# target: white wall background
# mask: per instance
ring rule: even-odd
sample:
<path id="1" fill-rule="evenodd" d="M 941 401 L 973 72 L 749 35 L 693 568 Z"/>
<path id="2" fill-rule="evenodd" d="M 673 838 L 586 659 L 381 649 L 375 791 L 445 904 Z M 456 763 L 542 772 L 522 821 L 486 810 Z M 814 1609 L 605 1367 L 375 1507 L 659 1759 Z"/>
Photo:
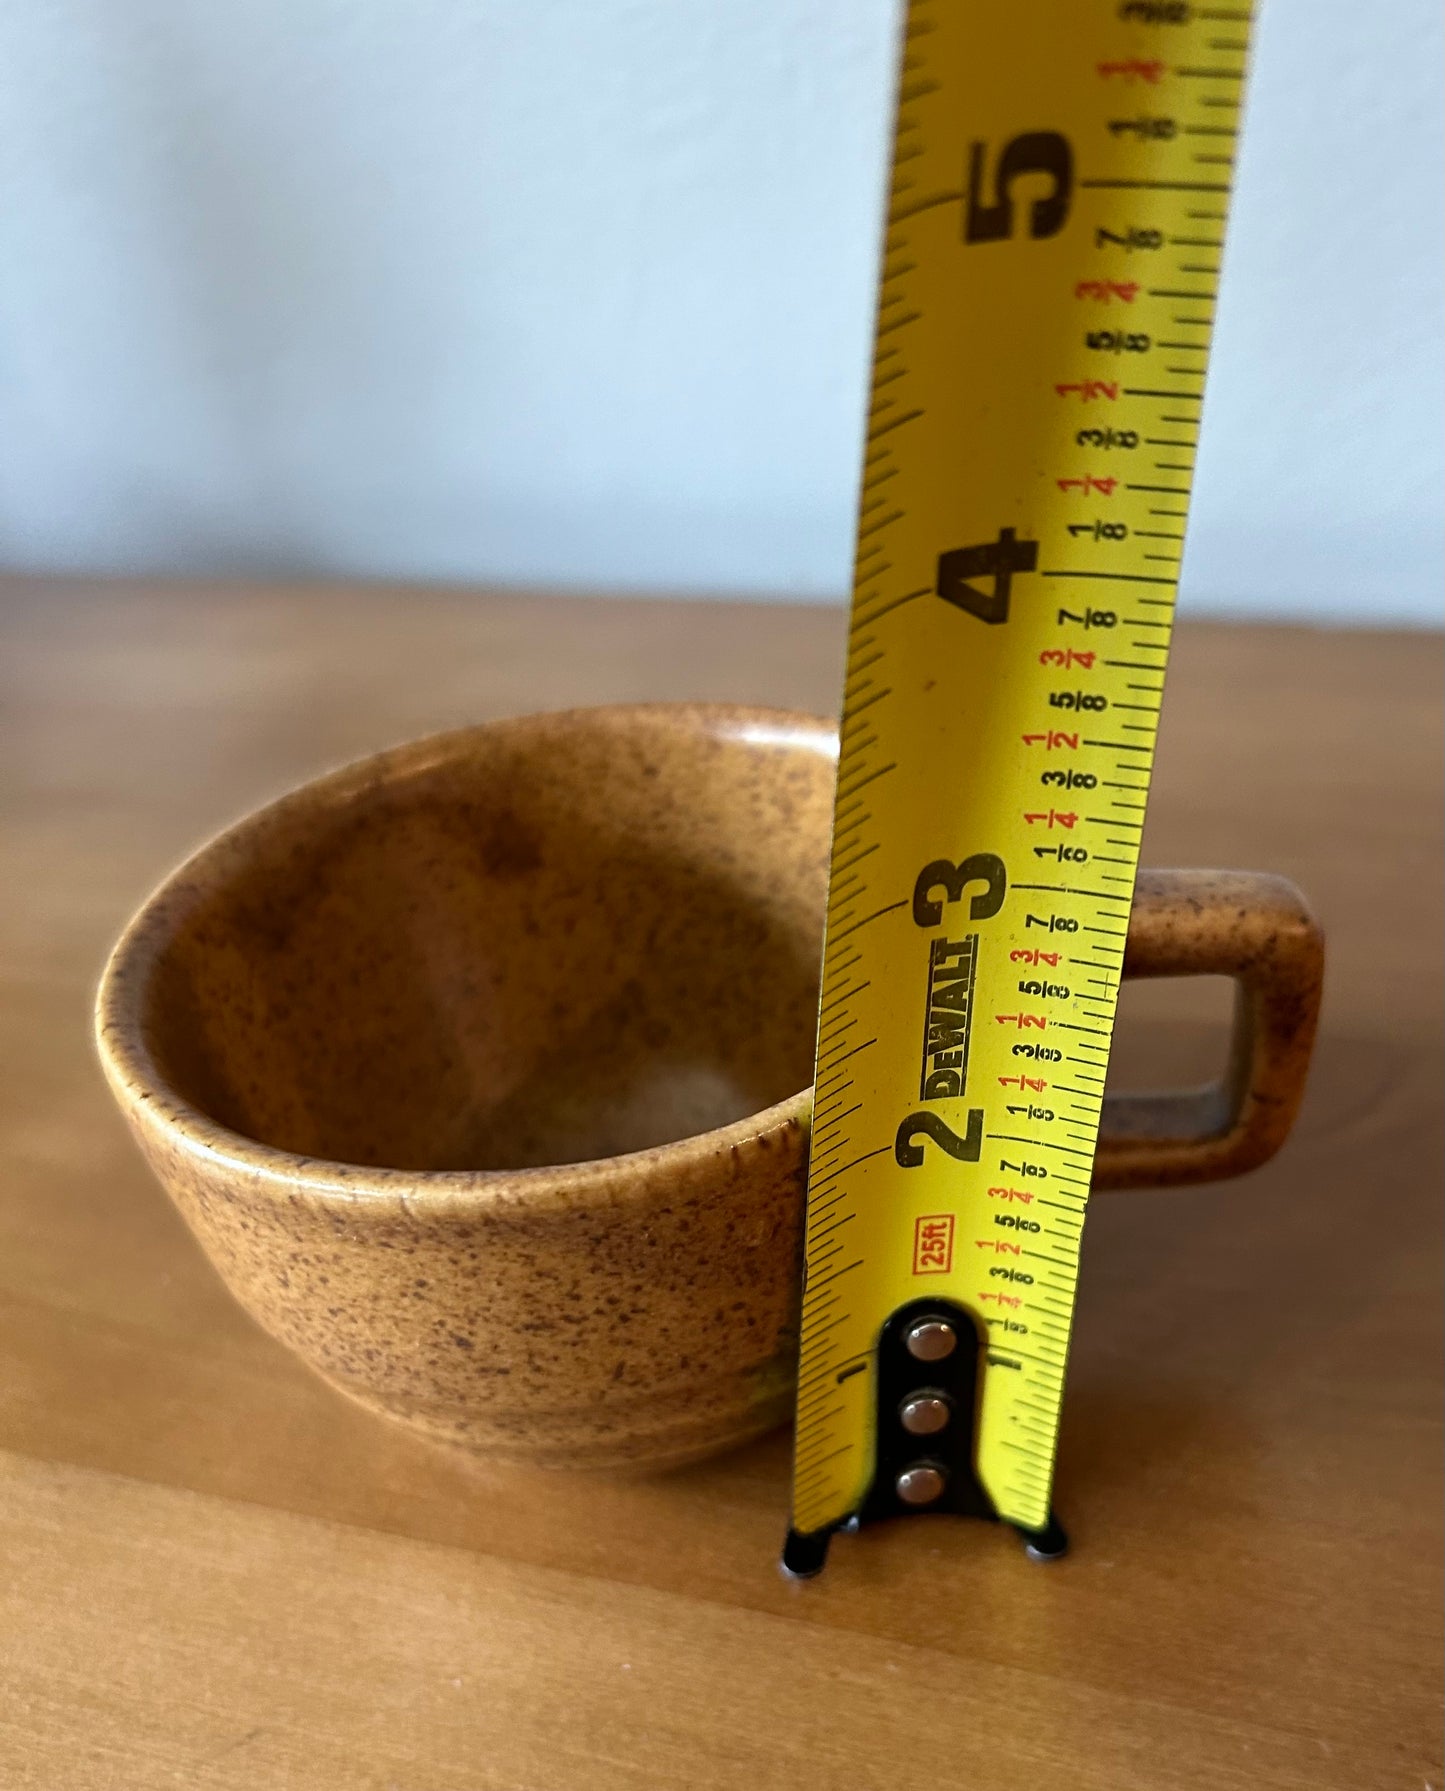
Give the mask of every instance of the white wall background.
<path id="1" fill-rule="evenodd" d="M 890 87 L 894 0 L 0 0 L 0 563 L 26 569 L 363 575 L 609 585 L 834 598 L 846 589 Z M 1434 0 L 1265 0 L 1184 584 L 1193 608 L 1383 620 L 1437 618 L 1441 583 L 1440 7 Z"/>

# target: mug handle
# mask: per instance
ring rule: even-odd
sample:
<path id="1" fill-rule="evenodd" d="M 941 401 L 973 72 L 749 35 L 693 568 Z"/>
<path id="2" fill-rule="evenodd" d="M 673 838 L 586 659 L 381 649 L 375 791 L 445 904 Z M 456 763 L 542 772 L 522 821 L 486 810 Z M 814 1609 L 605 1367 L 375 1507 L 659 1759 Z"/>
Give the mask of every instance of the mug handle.
<path id="1" fill-rule="evenodd" d="M 1303 1094 L 1321 999 L 1324 936 L 1300 891 L 1288 879 L 1264 873 L 1171 870 L 1139 872 L 1129 923 L 1123 970 L 1124 978 L 1225 974 L 1236 982 L 1235 1014 L 1229 1063 L 1222 1079 L 1203 1088 L 1137 1095 L 1106 1095 L 1093 1176 L 1095 1190 L 1189 1184 L 1235 1177 L 1268 1161 L 1287 1137 Z"/>

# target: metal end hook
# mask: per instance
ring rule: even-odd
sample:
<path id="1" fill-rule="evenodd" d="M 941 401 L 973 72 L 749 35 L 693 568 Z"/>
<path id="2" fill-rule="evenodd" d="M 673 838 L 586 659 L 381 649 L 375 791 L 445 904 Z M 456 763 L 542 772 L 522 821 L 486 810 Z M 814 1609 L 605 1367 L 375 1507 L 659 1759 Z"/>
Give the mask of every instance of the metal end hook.
<path id="1" fill-rule="evenodd" d="M 789 1529 L 780 1560 L 780 1570 L 784 1577 L 791 1580 L 801 1580 L 817 1577 L 826 1563 L 832 1531 L 826 1530 L 805 1534 Z"/>

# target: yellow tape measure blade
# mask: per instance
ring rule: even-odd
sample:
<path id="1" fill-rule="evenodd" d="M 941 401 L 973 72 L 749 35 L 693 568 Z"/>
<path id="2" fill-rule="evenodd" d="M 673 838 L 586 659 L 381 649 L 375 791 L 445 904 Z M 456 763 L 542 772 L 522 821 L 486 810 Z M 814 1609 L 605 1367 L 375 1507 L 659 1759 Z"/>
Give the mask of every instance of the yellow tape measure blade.
<path id="1" fill-rule="evenodd" d="M 1157 727 L 1198 434 L 1246 61 L 1248 12 L 1186 0 L 1046 0 L 1026 10 L 950 0 L 914 0 L 907 10 L 862 482 L 819 1023 L 793 1494 L 794 1537 L 816 1539 L 864 1511 L 969 1508 L 977 1487 L 994 1515 L 1045 1538 L 1082 1231 Z M 969 1410 L 947 1388 L 948 1425 L 914 1448 L 879 1366 L 891 1319 L 923 1301 L 947 1308 L 976 1359 Z M 905 1499 L 899 1477 L 911 1460 L 932 1468 L 933 1499 Z"/>

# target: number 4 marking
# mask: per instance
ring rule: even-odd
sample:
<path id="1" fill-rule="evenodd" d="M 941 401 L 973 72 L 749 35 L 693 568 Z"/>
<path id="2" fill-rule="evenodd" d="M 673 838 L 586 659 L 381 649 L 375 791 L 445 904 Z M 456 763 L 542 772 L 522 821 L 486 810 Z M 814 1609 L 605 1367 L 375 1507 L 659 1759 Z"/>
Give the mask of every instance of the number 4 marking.
<path id="1" fill-rule="evenodd" d="M 1038 542 L 1018 539 L 1012 527 L 1002 527 L 997 541 L 948 551 L 938 557 L 936 595 L 991 625 L 1008 621 L 1012 575 L 1036 570 Z M 970 580 L 992 578 L 992 591 L 979 590 Z"/>

